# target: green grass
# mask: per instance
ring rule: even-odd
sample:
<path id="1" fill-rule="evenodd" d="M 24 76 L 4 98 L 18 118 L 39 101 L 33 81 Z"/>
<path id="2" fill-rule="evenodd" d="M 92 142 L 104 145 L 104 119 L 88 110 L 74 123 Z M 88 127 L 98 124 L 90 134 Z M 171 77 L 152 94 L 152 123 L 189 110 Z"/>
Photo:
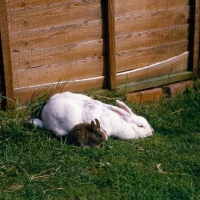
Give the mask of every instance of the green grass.
<path id="1" fill-rule="evenodd" d="M 23 111 L 18 109 L 10 110 L 0 113 L 0 199 L 35 199 L 39 200 L 46 199 L 100 199 L 104 200 L 117 199 L 174 199 L 195 200 L 200 199 L 200 83 L 196 82 L 194 90 L 189 90 L 184 94 L 172 99 L 164 98 L 159 102 L 155 102 L 148 105 L 137 105 L 128 103 L 134 112 L 147 118 L 152 125 L 155 131 L 154 135 L 148 138 L 126 141 L 110 138 L 100 149 L 76 147 L 68 144 L 66 140 L 53 137 L 49 132 L 27 126 L 25 122 L 30 113 L 30 109 Z"/>

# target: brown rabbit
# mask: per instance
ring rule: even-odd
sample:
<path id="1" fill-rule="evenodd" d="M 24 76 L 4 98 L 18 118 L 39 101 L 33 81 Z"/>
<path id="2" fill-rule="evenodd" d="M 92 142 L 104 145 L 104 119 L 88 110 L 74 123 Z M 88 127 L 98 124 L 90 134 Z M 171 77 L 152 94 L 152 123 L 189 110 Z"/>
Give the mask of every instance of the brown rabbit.
<path id="1" fill-rule="evenodd" d="M 92 122 L 91 120 L 91 124 L 87 123 L 81 123 L 77 125 L 75 125 L 68 135 L 67 138 L 70 144 L 71 143 L 82 147 L 86 146 L 90 146 L 96 148 L 100 148 L 101 143 L 107 141 L 108 138 L 106 133 L 107 132 L 102 129 L 101 129 L 99 121 L 96 119 L 95 118 L 96 124 L 96 126 L 93 120 Z"/>

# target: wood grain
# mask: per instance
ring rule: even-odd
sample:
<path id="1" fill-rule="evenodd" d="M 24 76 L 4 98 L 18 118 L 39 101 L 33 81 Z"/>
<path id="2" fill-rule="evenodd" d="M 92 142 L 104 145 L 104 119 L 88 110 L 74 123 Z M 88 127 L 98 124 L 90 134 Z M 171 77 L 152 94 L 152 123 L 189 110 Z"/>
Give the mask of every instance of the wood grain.
<path id="1" fill-rule="evenodd" d="M 26 8 L 30 9 L 37 6 L 37 7 L 48 6 L 54 4 L 54 5 L 59 4 L 68 3 L 70 6 L 70 4 L 72 5 L 80 2 L 83 0 L 55 0 L 57 1 L 53 0 L 33 0 L 35 1 L 26 0 L 22 1 L 22 0 L 8 0 L 6 1 L 8 9 L 11 10 L 28 9 Z M 97 0 L 95 1 L 98 2 Z"/>
<path id="2" fill-rule="evenodd" d="M 138 13 L 149 11 L 152 11 L 165 10 L 176 7 L 180 7 L 182 6 L 189 5 L 190 0 L 161 0 L 157 1 L 153 0 L 142 0 L 138 1 L 134 0 L 115 0 L 116 16 L 123 15 L 123 16 L 128 14 L 137 12 Z"/>
<path id="3" fill-rule="evenodd" d="M 101 5 L 99 0 L 97 1 L 81 1 L 77 3 L 72 3 L 50 4 L 46 6 L 38 7 L 39 6 L 34 6 L 31 8 L 15 10 L 9 12 L 8 19 L 9 29 L 11 33 L 21 32 L 26 31 L 34 30 L 49 29 L 62 26 L 73 24 L 84 23 L 91 20 L 97 20 L 102 18 L 102 10 Z"/>
<path id="4" fill-rule="evenodd" d="M 2 17 L 1 18 L 1 22 L 2 26 L 1 27 L 1 36 L 2 48 L 3 56 L 4 72 L 6 89 L 6 93 L 7 97 L 12 99 L 14 98 L 13 83 L 12 72 L 11 55 L 9 43 L 8 25 L 7 22 L 7 13 L 5 9 L 3 8 L 6 8 L 5 1 L 3 1 L 1 0 L 1 8 L 2 14 L 1 12 Z M 11 101 L 8 101 L 7 104 L 10 108 L 13 105 Z"/>
<path id="5" fill-rule="evenodd" d="M 118 53 L 117 54 L 116 58 L 117 64 L 117 72 L 121 72 L 135 69 L 144 67 L 155 63 L 164 61 L 175 56 L 177 56 L 187 51 L 188 49 L 188 41 L 184 41 L 182 42 L 181 42 L 169 44 L 158 46 L 148 48 L 144 49 L 130 51 L 126 51 Z"/>
<path id="6" fill-rule="evenodd" d="M 197 78 L 199 66 L 199 54 L 200 56 L 199 50 L 200 34 L 200 11 L 199 13 L 200 5 L 200 0 L 195 0 L 195 4 L 194 11 L 195 9 L 194 23 L 193 27 L 194 29 L 194 33 L 193 31 L 194 36 L 193 36 L 194 38 L 193 47 L 190 48 L 193 48 L 192 52 L 193 54 L 192 59 L 193 67 L 192 65 L 192 70 L 194 74 L 194 76 L 196 76 Z"/>
<path id="7" fill-rule="evenodd" d="M 108 42 L 107 49 L 107 57 L 108 59 L 107 68 L 108 75 L 107 73 L 108 79 L 108 87 L 112 90 L 116 89 L 116 53 L 115 36 L 115 15 L 114 0 L 107 0 L 107 44 Z"/>
<path id="8" fill-rule="evenodd" d="M 82 42 L 94 40 L 97 40 L 105 38 L 105 30 L 102 28 L 105 26 L 102 21 L 103 20 L 97 20 L 93 21 L 90 21 L 80 24 L 69 25 L 47 29 L 38 30 L 32 31 L 27 31 L 16 33 L 11 34 L 10 37 L 10 46 L 12 51 L 16 51 L 19 52 L 23 51 L 36 50 L 55 47 L 63 46 L 63 44 L 67 45 L 69 44 L 73 44 Z"/>
<path id="9" fill-rule="evenodd" d="M 34 68 L 41 68 L 46 66 L 50 66 L 54 64 L 57 64 L 65 62 L 69 62 L 80 59 L 86 58 L 90 58 L 96 56 L 101 56 L 105 54 L 103 44 L 103 40 L 99 40 L 95 41 L 88 41 L 80 43 L 72 44 L 64 46 L 57 47 L 49 49 L 37 50 L 22 52 L 17 52 L 13 51 L 12 56 L 13 70 L 20 70 Z"/>
<path id="10" fill-rule="evenodd" d="M 2 0 L 0 0 L 0 32 L 1 34 L 1 29 L 2 25 L 3 21 L 2 23 L 3 19 L 3 5 Z"/>
<path id="11" fill-rule="evenodd" d="M 158 77 L 162 75 L 168 75 L 179 72 L 188 70 L 187 69 L 187 65 L 188 57 L 189 53 L 187 52 L 181 55 L 165 61 L 160 63 L 154 64 L 155 65 L 145 67 L 140 69 L 128 71 L 129 72 L 118 73 L 117 76 L 117 84 L 119 85 L 127 83 L 132 82 L 144 80 L 150 79 L 148 78 Z"/>
<path id="12" fill-rule="evenodd" d="M 62 81 L 68 81 L 77 80 L 95 77 L 101 76 L 106 74 L 105 61 L 103 56 L 95 56 L 91 58 L 80 59 L 75 61 L 62 63 L 43 67 L 15 71 L 13 74 L 13 82 L 14 88 L 26 87 L 30 86 L 39 85 L 55 82 Z"/>
<path id="13" fill-rule="evenodd" d="M 126 50 L 131 50 L 142 49 L 154 46 L 158 46 L 166 44 L 175 43 L 182 41 L 185 41 L 188 37 L 189 24 L 184 24 L 184 25 L 180 25 L 168 27 L 167 28 L 157 29 L 149 31 L 140 32 L 127 34 L 125 35 L 116 36 L 116 51 L 118 52 Z"/>
<path id="14" fill-rule="evenodd" d="M 133 33 L 138 32 L 143 32 L 145 31 L 159 29 L 177 25 L 186 24 L 188 23 L 189 11 L 190 6 L 182 6 L 184 7 L 180 7 L 167 10 L 160 10 L 145 12 L 138 12 L 134 14 L 121 16 L 120 17 L 116 17 L 116 36 L 120 35 Z"/>
<path id="15" fill-rule="evenodd" d="M 39 86 L 26 87 L 14 90 L 15 97 L 14 97 L 15 99 L 18 98 L 18 101 L 22 104 L 27 102 L 30 101 L 31 98 L 35 91 L 41 91 L 40 93 L 41 95 L 45 92 L 47 91 L 47 87 L 48 87 L 52 90 L 55 88 L 59 87 L 60 84 L 60 88 L 63 87 L 61 91 L 61 92 L 68 91 L 78 92 L 89 91 L 96 89 L 105 88 L 106 86 L 106 81 L 105 77 L 100 77 L 98 78 L 89 80 L 85 80 L 79 81 L 69 82 L 63 86 L 63 83 L 54 83 L 54 85 L 49 84 L 44 86 L 41 85 Z M 38 97 L 39 99 L 39 96 Z"/>

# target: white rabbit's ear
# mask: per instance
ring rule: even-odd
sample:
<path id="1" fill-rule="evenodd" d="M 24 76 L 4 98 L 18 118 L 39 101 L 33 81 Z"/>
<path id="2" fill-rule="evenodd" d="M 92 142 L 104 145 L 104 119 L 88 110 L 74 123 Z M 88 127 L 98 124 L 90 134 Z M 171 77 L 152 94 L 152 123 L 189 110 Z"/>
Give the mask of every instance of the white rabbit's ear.
<path id="1" fill-rule="evenodd" d="M 122 101 L 116 100 L 117 105 L 122 109 L 129 113 L 130 114 L 132 114 L 132 112 L 130 108 L 123 102 Z"/>
<path id="2" fill-rule="evenodd" d="M 124 121 L 129 122 L 130 120 L 130 114 L 124 110 L 118 107 L 114 106 L 112 106 L 112 110 L 121 117 Z"/>

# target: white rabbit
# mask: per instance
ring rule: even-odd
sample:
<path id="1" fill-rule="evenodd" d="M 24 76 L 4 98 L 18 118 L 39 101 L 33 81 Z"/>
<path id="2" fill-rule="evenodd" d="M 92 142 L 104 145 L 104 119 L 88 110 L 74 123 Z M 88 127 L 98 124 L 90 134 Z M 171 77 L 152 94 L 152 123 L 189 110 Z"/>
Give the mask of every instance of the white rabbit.
<path id="1" fill-rule="evenodd" d="M 65 92 L 63 93 L 59 93 L 52 96 L 47 103 L 43 108 L 41 115 L 41 120 L 37 118 L 31 119 L 30 118 L 29 122 L 35 124 L 35 125 L 50 131 L 57 136 L 64 136 L 68 134 L 74 126 L 80 123 L 90 123 L 93 119 L 98 118 L 102 128 L 106 131 L 108 136 L 114 136 L 123 139 L 135 139 L 133 138 L 152 136 L 153 130 L 145 118 L 135 115 L 128 106 L 127 106 L 122 102 L 118 100 L 116 102 L 119 107 L 106 104 L 82 94 L 78 94 L 69 92 Z"/>

